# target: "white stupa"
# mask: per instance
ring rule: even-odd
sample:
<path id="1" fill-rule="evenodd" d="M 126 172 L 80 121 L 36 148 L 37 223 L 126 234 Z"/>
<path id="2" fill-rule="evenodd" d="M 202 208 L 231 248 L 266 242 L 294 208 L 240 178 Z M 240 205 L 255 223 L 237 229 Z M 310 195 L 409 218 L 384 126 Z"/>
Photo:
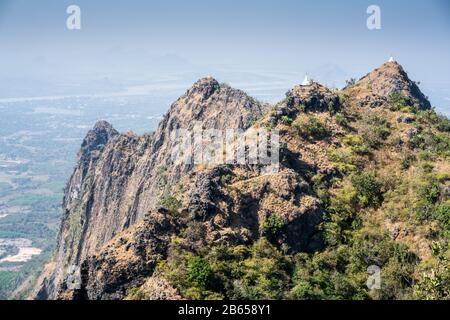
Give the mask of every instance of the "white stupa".
<path id="1" fill-rule="evenodd" d="M 308 75 L 306 75 L 302 83 L 300 84 L 303 86 L 308 86 L 312 84 L 312 82 L 309 78 Z"/>
<path id="2" fill-rule="evenodd" d="M 394 58 L 391 56 L 388 61 L 388 62 L 392 63 L 395 62 Z"/>

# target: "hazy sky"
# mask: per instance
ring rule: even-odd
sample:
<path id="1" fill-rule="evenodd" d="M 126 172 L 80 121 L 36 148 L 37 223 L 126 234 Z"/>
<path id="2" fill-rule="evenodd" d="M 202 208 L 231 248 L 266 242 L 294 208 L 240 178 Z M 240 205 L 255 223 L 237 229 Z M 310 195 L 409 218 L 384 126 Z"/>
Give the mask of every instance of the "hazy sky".
<path id="1" fill-rule="evenodd" d="M 388 59 L 391 54 L 406 68 L 412 78 L 430 87 L 450 87 L 450 2 L 445 0 L 423 1 L 400 0 L 392 1 L 377 0 L 313 1 L 285 0 L 230 0 L 226 1 L 200 0 L 161 0 L 157 1 L 123 0 L 42 0 L 36 1 L 14 0 L 0 0 L 0 77 L 25 76 L 55 76 L 69 78 L 76 75 L 105 75 L 121 70 L 137 72 L 154 68 L 160 73 L 164 73 L 165 63 L 181 69 L 194 65 L 196 70 L 267 70 L 284 72 L 306 70 L 326 65 L 336 66 L 355 76 L 361 76 Z M 74 3 L 81 6 L 82 30 L 69 32 L 66 27 L 66 7 Z M 373 3 L 381 7 L 382 30 L 370 30 L 366 27 L 367 7 Z"/>

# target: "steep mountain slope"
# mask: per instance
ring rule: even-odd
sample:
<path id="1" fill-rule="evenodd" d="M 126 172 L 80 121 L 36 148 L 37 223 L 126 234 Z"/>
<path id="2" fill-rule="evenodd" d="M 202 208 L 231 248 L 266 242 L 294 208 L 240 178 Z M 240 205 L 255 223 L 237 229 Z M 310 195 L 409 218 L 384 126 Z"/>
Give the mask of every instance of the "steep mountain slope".
<path id="1" fill-rule="evenodd" d="M 88 134 L 79 153 L 79 160 L 65 191 L 64 211 L 55 259 L 40 278 L 37 298 L 89 299 L 206 298 L 399 298 L 423 295 L 427 282 L 418 275 L 432 264 L 443 273 L 444 296 L 448 279 L 440 268 L 445 255 L 448 234 L 450 165 L 448 160 L 450 147 L 448 120 L 435 114 L 425 97 L 399 64 L 388 62 L 341 91 L 332 91 L 317 83 L 295 87 L 287 93 L 285 99 L 273 107 L 259 103 L 242 92 L 220 84 L 212 78 L 202 79 L 173 104 L 155 133 L 140 137 L 131 133 L 119 134 L 107 123 L 101 121 Z M 179 146 L 172 134 L 178 129 L 192 130 L 199 124 L 204 128 L 278 131 L 280 139 L 278 170 L 267 172 L 261 164 L 217 164 L 209 166 L 174 162 L 172 155 Z M 375 293 L 364 288 L 366 270 L 371 264 L 382 267 L 388 282 L 385 289 Z M 80 268 L 81 284 L 75 288 L 68 283 L 73 269 Z M 434 230 L 425 230 L 431 224 Z"/>
<path id="2" fill-rule="evenodd" d="M 174 103 L 162 121 L 157 131 L 151 135 L 140 137 L 132 133 L 127 133 L 120 135 L 105 122 L 98 123 L 93 130 L 88 133 L 78 157 L 78 164 L 66 188 L 63 206 L 64 212 L 58 242 L 55 272 L 49 285 L 57 287 L 62 282 L 67 268 L 78 265 L 90 254 L 94 253 L 103 244 L 117 234 L 136 222 L 142 220 L 147 212 L 155 207 L 173 185 L 177 183 L 181 176 L 191 171 L 192 165 L 173 165 L 171 155 L 175 142 L 169 136 L 177 128 L 192 129 L 198 120 L 205 128 L 218 128 L 247 129 L 252 121 L 260 117 L 268 106 L 257 102 L 241 91 L 220 84 L 210 77 L 200 80 L 183 96 Z"/>

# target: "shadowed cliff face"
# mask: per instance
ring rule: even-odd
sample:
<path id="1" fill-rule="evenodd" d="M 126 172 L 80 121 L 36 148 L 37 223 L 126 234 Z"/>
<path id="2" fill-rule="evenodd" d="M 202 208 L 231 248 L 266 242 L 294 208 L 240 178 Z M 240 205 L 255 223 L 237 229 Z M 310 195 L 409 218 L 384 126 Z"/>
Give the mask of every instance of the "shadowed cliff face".
<path id="1" fill-rule="evenodd" d="M 55 258 L 49 271 L 41 277 L 39 298 L 123 299 L 130 288 L 146 284 L 153 289 L 159 285 L 167 287 L 168 297 L 178 297 L 173 288 L 162 280 L 152 276 L 157 260 L 165 258 L 167 246 L 174 236 L 187 248 L 198 246 L 250 244 L 264 235 L 287 252 L 314 251 L 323 247 L 317 228 L 323 218 L 323 207 L 311 185 L 311 176 L 319 174 L 329 181 L 340 174 L 326 154 L 330 147 L 338 144 L 343 130 L 332 115 L 343 108 L 339 96 L 345 94 L 356 105 L 363 108 L 389 105 L 389 97 L 394 93 L 402 94 L 406 103 L 426 109 L 431 106 L 414 83 L 408 79 L 401 66 L 395 63 L 387 63 L 341 92 L 334 92 L 316 83 L 306 86 L 297 86 L 288 92 L 285 99 L 274 107 L 257 102 L 241 91 L 220 84 L 212 78 L 201 79 L 172 105 L 156 131 L 152 135 L 138 136 L 132 133 L 119 134 L 107 122 L 99 122 L 88 134 L 83 142 L 73 174 L 66 188 L 63 206 L 64 210 Z M 210 168 L 174 163 L 171 156 L 177 145 L 170 135 L 177 129 L 192 130 L 199 122 L 203 128 L 223 130 L 229 129 L 272 128 L 280 131 L 281 142 L 279 171 L 264 175 L 259 165 L 218 165 Z M 327 124 L 327 131 L 318 138 L 298 135 L 304 125 L 292 126 L 286 124 L 304 116 L 312 116 Z M 70 291 L 67 285 L 67 269 L 72 266 L 81 268 L 82 282 L 80 289 Z M 280 224 L 275 231 L 269 228 L 270 220 Z"/>

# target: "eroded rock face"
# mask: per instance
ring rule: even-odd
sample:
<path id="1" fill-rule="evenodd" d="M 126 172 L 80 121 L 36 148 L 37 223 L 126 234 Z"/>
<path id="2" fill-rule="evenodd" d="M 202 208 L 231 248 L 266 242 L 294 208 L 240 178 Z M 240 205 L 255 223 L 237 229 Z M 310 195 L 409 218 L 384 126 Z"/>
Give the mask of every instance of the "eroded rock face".
<path id="1" fill-rule="evenodd" d="M 267 233 L 265 225 L 269 217 L 274 215 L 284 226 L 274 234 L 269 235 L 280 245 L 285 245 L 286 249 L 294 252 L 303 251 L 308 251 L 310 240 L 316 230 L 315 228 L 322 218 L 322 211 L 318 200 L 313 193 L 309 184 L 299 173 L 287 168 L 282 168 L 279 172 L 266 175 L 260 175 L 256 168 L 248 167 L 244 169 L 239 167 L 219 167 L 209 172 L 200 174 L 195 180 L 190 192 L 187 196 L 187 203 L 186 208 L 191 214 L 193 219 L 203 222 L 206 232 L 205 236 L 209 243 L 230 245 L 247 244 L 251 243 Z M 223 176 L 230 176 L 231 182 L 222 181 Z"/>
<path id="2" fill-rule="evenodd" d="M 218 167 L 198 174 L 189 187 L 191 191 L 185 195 L 186 207 L 182 207 L 177 215 L 161 207 L 158 212 L 146 214 L 143 221 L 134 225 L 118 235 L 93 254 L 84 259 L 81 264 L 81 288 L 73 291 L 63 282 L 59 289 L 57 299 L 125 299 L 130 293 L 130 289 L 140 288 L 141 298 L 151 299 L 180 298 L 172 287 L 154 279 L 154 273 L 157 262 L 165 259 L 172 237 L 181 237 L 182 245 L 188 249 L 198 246 L 209 245 L 227 245 L 250 244 L 262 236 L 269 237 L 274 242 L 292 252 L 317 250 L 322 245 L 316 237 L 316 227 L 322 220 L 323 212 L 307 181 L 299 174 L 288 168 L 274 174 L 261 176 L 254 168 L 226 167 Z M 273 233 L 264 226 L 271 215 L 282 221 L 283 227 Z M 233 176 L 231 181 L 225 182 L 221 178 L 227 175 Z M 163 291 L 155 292 L 155 286 Z"/>
<path id="3" fill-rule="evenodd" d="M 75 289 L 68 287 L 67 283 L 63 282 L 59 290 L 57 299 L 77 299 L 104 300 L 125 299 L 128 289 L 141 286 L 153 272 L 158 260 L 164 258 L 171 236 L 178 232 L 179 226 L 176 220 L 168 214 L 158 213 L 149 213 L 144 221 L 135 225 L 103 246 L 97 253 L 86 258 L 81 265 L 81 280 L 80 287 Z"/>
<path id="4" fill-rule="evenodd" d="M 172 160 L 172 153 L 178 142 L 173 140 L 171 134 L 178 129 L 192 130 L 198 123 L 204 128 L 211 128 L 220 130 L 233 129 L 245 130 L 270 107 L 266 104 L 262 104 L 247 96 L 244 92 L 220 84 L 210 77 L 200 80 L 172 105 L 154 134 L 145 136 L 138 136 L 132 133 L 118 134 L 107 122 L 99 122 L 88 134 L 83 143 L 74 172 L 66 188 L 63 206 L 64 213 L 58 239 L 55 269 L 49 288 L 58 288 L 65 278 L 65 270 L 73 266 L 80 266 L 84 260 L 98 251 L 107 241 L 136 223 L 142 221 L 146 213 L 155 209 L 163 196 L 170 193 L 181 177 L 189 177 L 193 165 L 175 164 Z M 54 298 L 56 293 L 54 289 L 50 289 L 49 296 Z"/>

